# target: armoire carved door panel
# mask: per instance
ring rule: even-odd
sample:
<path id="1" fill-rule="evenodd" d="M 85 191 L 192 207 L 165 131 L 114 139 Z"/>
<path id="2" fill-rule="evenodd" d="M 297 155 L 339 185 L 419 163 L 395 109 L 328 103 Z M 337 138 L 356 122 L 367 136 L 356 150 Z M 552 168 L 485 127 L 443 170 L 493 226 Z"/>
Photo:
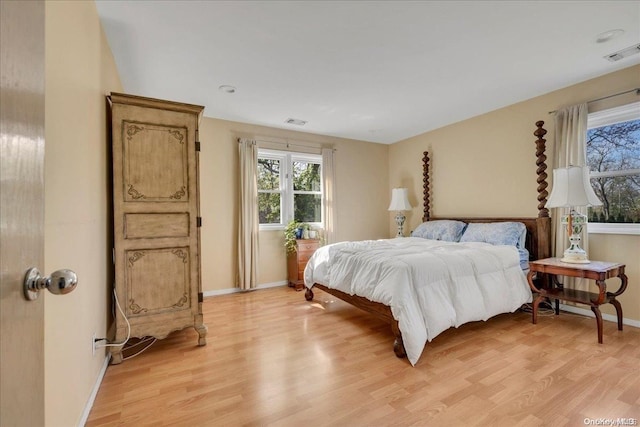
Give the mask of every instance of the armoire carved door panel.
<path id="1" fill-rule="evenodd" d="M 126 192 L 125 201 L 170 201 L 174 200 L 188 202 L 189 196 L 187 189 L 189 184 L 188 179 L 188 168 L 189 164 L 187 147 L 188 135 L 188 129 L 142 123 L 123 121 L 123 130 L 126 135 L 123 139 L 123 179 Z"/>
<path id="2" fill-rule="evenodd" d="M 190 262 L 188 254 L 188 247 L 180 248 L 140 250 L 127 251 L 126 256 L 127 261 L 126 266 L 127 300 L 125 313 L 129 318 L 134 316 L 151 314 L 166 311 L 191 310 L 191 299 L 189 294 L 190 286 Z M 147 283 L 156 283 L 156 286 L 148 286 Z M 172 278 L 168 282 L 166 278 Z"/>
<path id="3" fill-rule="evenodd" d="M 203 107 L 112 93 L 110 97 L 111 105 L 113 167 L 114 237 L 115 288 L 118 301 L 129 322 L 132 337 L 153 336 L 161 339 L 173 331 L 192 326 L 199 332 L 199 346 L 206 343 L 206 328 L 203 324 L 201 303 L 199 206 L 198 193 L 198 124 Z M 116 341 L 126 339 L 128 326 L 121 313 L 116 312 Z M 121 363 L 121 348 L 112 347 L 112 363 Z"/>

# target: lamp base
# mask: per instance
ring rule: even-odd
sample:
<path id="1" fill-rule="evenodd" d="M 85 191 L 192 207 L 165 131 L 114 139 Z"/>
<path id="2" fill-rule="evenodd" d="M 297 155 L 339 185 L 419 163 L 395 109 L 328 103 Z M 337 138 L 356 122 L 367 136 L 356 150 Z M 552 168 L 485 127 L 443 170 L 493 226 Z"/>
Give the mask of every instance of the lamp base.
<path id="1" fill-rule="evenodd" d="M 567 263 L 585 264 L 590 262 L 587 257 L 586 251 L 580 247 L 581 239 L 580 234 L 587 221 L 587 217 L 571 209 L 570 214 L 562 218 L 562 223 L 566 224 L 568 232 L 571 232 L 569 239 L 571 245 L 564 252 L 564 256 L 560 261 Z"/>
<path id="2" fill-rule="evenodd" d="M 404 214 L 400 211 L 398 211 L 395 217 L 395 221 L 397 226 L 397 232 L 396 237 L 404 237 L 403 232 L 403 225 L 405 221 L 406 218 Z"/>
<path id="3" fill-rule="evenodd" d="M 586 264 L 591 262 L 590 260 L 586 259 L 580 259 L 563 257 L 562 259 L 561 257 L 561 262 L 568 263 Z"/>
<path id="4" fill-rule="evenodd" d="M 575 263 L 582 264 L 591 263 L 588 259 L 585 251 L 579 247 L 577 248 L 570 248 L 564 251 L 564 257 L 560 261 L 567 263 Z"/>

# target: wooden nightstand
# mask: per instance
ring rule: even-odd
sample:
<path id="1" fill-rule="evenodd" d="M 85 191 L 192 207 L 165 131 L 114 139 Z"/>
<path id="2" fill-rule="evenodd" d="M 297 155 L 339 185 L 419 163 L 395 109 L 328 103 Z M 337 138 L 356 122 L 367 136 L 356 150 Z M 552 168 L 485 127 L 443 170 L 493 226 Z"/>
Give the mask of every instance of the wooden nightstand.
<path id="1" fill-rule="evenodd" d="M 287 255 L 288 279 L 288 285 L 295 288 L 296 292 L 304 288 L 304 270 L 309 259 L 319 246 L 319 239 L 301 239 L 296 241 L 296 250 Z"/>
<path id="2" fill-rule="evenodd" d="M 610 302 L 616 310 L 619 331 L 623 329 L 623 317 L 621 303 L 615 299 L 626 290 L 627 284 L 627 278 L 624 264 L 596 261 L 592 261 L 587 264 L 577 264 L 561 262 L 559 258 L 547 258 L 529 262 L 530 270 L 527 277 L 529 285 L 534 292 L 539 293 L 533 303 L 532 316 L 533 323 L 537 324 L 537 312 L 540 302 L 546 298 L 555 299 L 555 314 L 559 315 L 559 300 L 574 302 L 589 305 L 596 318 L 598 333 L 598 342 L 603 343 L 602 331 L 603 327 L 601 313 L 598 306 Z M 594 279 L 599 289 L 598 293 L 577 290 L 564 288 L 557 280 L 558 275 L 581 278 Z M 537 273 L 550 275 L 550 284 L 548 288 L 538 288 L 534 285 L 533 278 Z M 605 279 L 617 277 L 622 281 L 619 288 L 615 293 L 607 292 Z"/>

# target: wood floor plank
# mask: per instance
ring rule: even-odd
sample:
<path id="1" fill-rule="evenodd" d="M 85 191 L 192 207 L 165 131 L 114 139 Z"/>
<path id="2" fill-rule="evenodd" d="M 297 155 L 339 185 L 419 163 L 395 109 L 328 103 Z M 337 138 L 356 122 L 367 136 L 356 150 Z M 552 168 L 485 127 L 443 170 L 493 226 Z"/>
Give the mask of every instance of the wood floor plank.
<path id="1" fill-rule="evenodd" d="M 207 346 L 197 347 L 197 332 L 189 329 L 171 334 L 138 356 L 107 369 L 86 426 L 223 426 L 421 426 L 425 425 L 560 426 L 583 425 L 584 418 L 640 418 L 640 329 L 627 326 L 620 332 L 614 323 L 604 322 L 604 343 L 598 345 L 595 320 L 564 312 L 557 316 L 541 316 L 533 326 L 530 313 L 517 312 L 447 330 L 428 344 L 415 368 L 392 353 L 393 338 L 389 326 L 365 313 L 318 290 L 314 302 L 305 301 L 302 293 L 282 287 L 209 298 L 204 300 L 204 317 L 209 329 Z"/>

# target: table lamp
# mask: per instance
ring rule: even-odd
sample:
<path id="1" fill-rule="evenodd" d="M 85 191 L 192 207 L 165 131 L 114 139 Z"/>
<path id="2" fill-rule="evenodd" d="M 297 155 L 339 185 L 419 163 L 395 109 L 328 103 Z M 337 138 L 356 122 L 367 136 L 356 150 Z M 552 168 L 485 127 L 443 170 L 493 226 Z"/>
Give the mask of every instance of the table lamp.
<path id="1" fill-rule="evenodd" d="M 403 237 L 403 225 L 406 218 L 402 211 L 410 211 L 412 207 L 408 199 L 408 192 L 407 188 L 394 188 L 392 191 L 392 197 L 391 202 L 388 209 L 390 211 L 397 211 L 395 218 L 396 226 L 397 224 L 398 229 L 396 237 Z"/>
<path id="2" fill-rule="evenodd" d="M 569 208 L 569 213 L 561 217 L 561 224 L 565 225 L 571 246 L 564 251 L 564 256 L 560 261 L 571 263 L 589 263 L 586 252 L 580 247 L 580 235 L 587 222 L 587 216 L 574 211 L 574 207 L 583 206 L 598 206 L 602 205 L 592 188 L 589 178 L 589 166 L 570 166 L 566 168 L 560 168 L 553 170 L 553 187 L 546 206 L 550 207 L 562 207 Z"/>

